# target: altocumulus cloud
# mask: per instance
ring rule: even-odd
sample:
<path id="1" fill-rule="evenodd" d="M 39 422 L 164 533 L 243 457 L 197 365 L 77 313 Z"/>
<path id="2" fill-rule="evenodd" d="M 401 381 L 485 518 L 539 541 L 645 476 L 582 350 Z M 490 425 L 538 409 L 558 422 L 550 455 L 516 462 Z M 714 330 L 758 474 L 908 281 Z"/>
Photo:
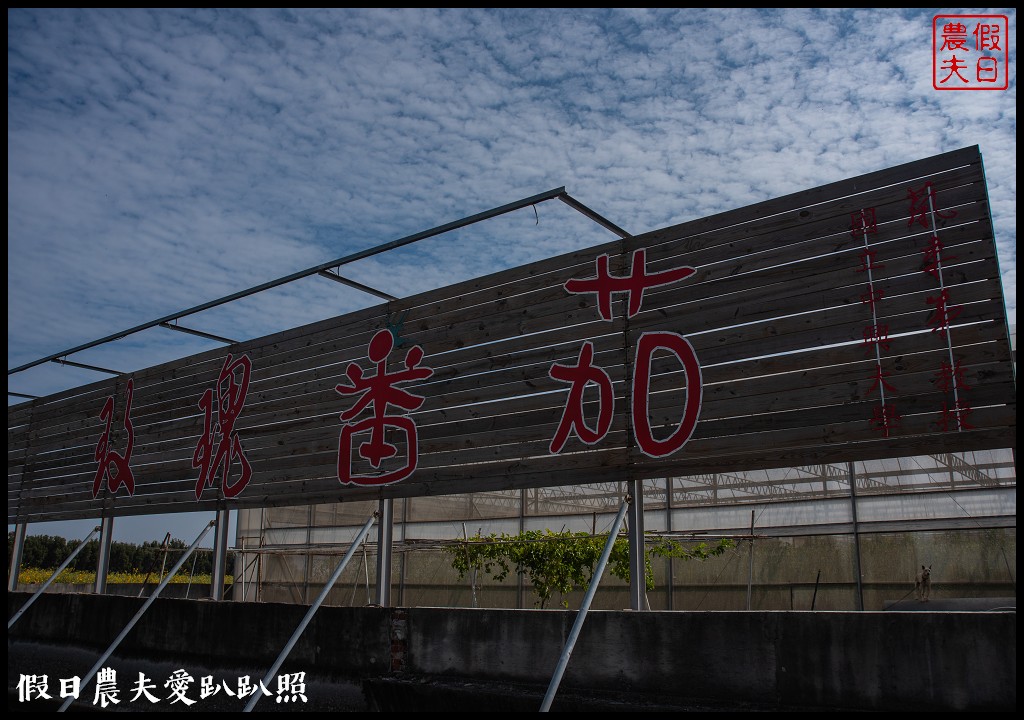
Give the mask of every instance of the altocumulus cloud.
<path id="1" fill-rule="evenodd" d="M 935 92 L 931 86 L 931 13 L 913 10 L 569 10 L 389 9 L 327 10 L 8 10 L 8 363 L 10 367 L 374 245 L 559 186 L 634 234 L 977 143 L 985 160 L 1009 316 L 1015 325 L 1015 77 L 1005 92 Z M 349 267 L 348 276 L 395 295 L 405 295 L 612 239 L 611 234 L 558 203 L 548 203 Z M 373 297 L 315 277 L 196 317 L 193 326 L 232 338 L 254 337 L 377 303 Z M 75 356 L 76 360 L 129 371 L 211 347 L 206 341 L 156 329 Z M 39 395 L 97 379 L 89 372 L 51 366 L 12 376 L 8 389 Z M 1016 68 L 1015 11 L 993 9 L 1010 17 L 1010 68 Z"/>

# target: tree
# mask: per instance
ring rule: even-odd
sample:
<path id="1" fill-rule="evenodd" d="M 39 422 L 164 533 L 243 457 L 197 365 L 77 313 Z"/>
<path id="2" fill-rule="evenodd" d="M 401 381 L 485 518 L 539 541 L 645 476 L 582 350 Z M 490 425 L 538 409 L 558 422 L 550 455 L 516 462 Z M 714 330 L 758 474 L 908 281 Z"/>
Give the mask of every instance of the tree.
<path id="1" fill-rule="evenodd" d="M 546 531 L 525 531 L 517 535 L 500 534 L 477 535 L 464 542 L 446 546 L 443 550 L 452 555 L 452 565 L 462 579 L 472 570 L 481 571 L 501 582 L 514 572 L 529 579 L 538 597 L 539 607 L 544 608 L 555 591 L 564 596 L 575 589 L 583 589 L 589 584 L 608 537 L 580 532 L 556 532 Z M 702 542 L 687 547 L 675 540 L 661 538 L 648 544 L 645 550 L 645 584 L 648 590 L 654 590 L 654 576 L 651 561 L 652 556 L 702 560 L 722 554 L 735 545 L 731 539 L 722 539 L 712 547 Z M 630 580 L 628 539 L 624 536 L 616 539 L 609 560 L 610 573 L 626 582 Z M 560 603 L 567 608 L 567 601 L 563 599 Z"/>
<path id="2" fill-rule="evenodd" d="M 50 568 L 56 569 L 78 545 L 80 541 L 74 541 L 70 543 L 64 537 L 45 535 L 26 537 L 23 549 L 22 564 L 25 567 Z M 9 559 L 13 552 L 14 533 L 9 531 L 8 542 L 8 553 Z"/>
<path id="3" fill-rule="evenodd" d="M 123 542 L 112 542 L 108 571 L 114 573 L 158 573 L 162 567 L 169 571 L 189 546 L 181 539 L 170 539 L 164 563 L 164 552 L 162 541 L 148 541 L 138 544 Z M 62 537 L 49 535 L 33 535 L 25 538 L 21 567 L 54 570 L 59 567 L 80 544 L 81 540 L 68 540 Z M 91 540 L 80 552 L 70 566 L 72 570 L 92 571 L 97 567 L 99 540 Z M 198 549 L 178 573 L 212 574 L 212 554 Z M 8 552 L 9 564 L 13 552 L 14 532 L 8 532 Z M 232 574 L 234 558 L 229 553 L 227 574 Z"/>

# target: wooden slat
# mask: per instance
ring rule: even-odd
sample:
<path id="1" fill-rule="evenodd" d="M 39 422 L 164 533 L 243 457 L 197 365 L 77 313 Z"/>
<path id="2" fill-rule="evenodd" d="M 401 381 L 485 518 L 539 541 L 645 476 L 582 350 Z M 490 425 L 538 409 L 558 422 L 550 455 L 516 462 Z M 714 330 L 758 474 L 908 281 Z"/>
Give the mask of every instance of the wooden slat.
<path id="1" fill-rule="evenodd" d="M 864 236 L 850 232 L 850 217 L 847 208 L 837 208 L 839 214 L 825 221 L 786 223 L 773 230 L 760 225 L 756 229 L 740 226 L 696 239 L 680 239 L 667 242 L 647 250 L 648 262 L 655 271 L 678 264 L 686 264 L 698 267 L 728 267 L 739 264 L 739 271 L 767 267 L 781 260 L 790 259 L 797 260 L 824 253 L 837 252 L 864 244 Z M 942 193 L 956 212 L 956 217 L 944 219 L 938 223 L 939 235 L 945 243 L 947 237 L 952 238 L 964 225 L 988 227 L 988 215 L 983 192 L 969 188 L 959 188 Z M 877 226 L 867 236 L 867 242 L 874 246 L 883 246 L 892 241 L 921 236 L 930 237 L 932 233 L 916 224 L 908 226 L 904 201 L 892 198 L 887 204 L 876 208 Z"/>

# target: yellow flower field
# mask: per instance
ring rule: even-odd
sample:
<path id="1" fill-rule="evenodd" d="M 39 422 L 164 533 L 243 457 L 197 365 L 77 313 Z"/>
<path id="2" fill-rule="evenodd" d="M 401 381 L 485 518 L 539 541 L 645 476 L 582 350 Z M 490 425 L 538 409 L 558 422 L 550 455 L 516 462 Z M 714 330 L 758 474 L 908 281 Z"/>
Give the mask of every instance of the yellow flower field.
<path id="1" fill-rule="evenodd" d="M 107 582 L 111 584 L 140 584 L 144 583 L 156 585 L 162 580 L 162 576 L 155 573 L 149 574 L 138 572 L 110 572 L 107 577 Z M 63 584 L 94 584 L 96 576 L 95 571 L 85 571 L 65 569 L 53 582 Z M 28 584 L 42 584 L 53 574 L 53 569 L 23 568 L 19 574 L 19 583 Z M 179 573 L 171 579 L 170 583 L 179 584 L 188 584 L 191 579 L 191 584 L 210 584 L 212 579 L 210 574 L 190 576 L 186 573 Z M 232 576 L 227 576 L 225 580 L 227 584 L 231 584 L 233 580 Z"/>

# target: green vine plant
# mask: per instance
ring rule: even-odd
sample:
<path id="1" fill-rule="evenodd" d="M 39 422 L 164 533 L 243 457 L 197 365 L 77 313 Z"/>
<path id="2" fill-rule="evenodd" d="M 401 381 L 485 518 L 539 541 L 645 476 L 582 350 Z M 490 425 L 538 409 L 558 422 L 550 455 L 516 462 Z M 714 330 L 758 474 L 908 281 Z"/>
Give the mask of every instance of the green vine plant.
<path id="1" fill-rule="evenodd" d="M 476 535 L 463 542 L 445 546 L 443 550 L 452 556 L 452 566 L 463 580 L 471 571 L 483 572 L 499 582 L 506 580 L 513 572 L 528 578 L 538 598 L 536 605 L 543 609 L 556 591 L 562 596 L 561 605 L 568 608 L 568 601 L 563 597 L 574 590 L 584 590 L 589 584 L 608 538 L 607 534 L 595 536 L 585 532 L 525 531 L 517 535 L 500 534 Z M 724 538 L 712 545 L 702 542 L 692 544 L 688 547 L 672 539 L 661 538 L 647 543 L 645 555 L 645 583 L 647 590 L 654 590 L 654 575 L 651 563 L 652 557 L 706 560 L 724 553 L 736 545 L 732 539 Z M 623 535 L 616 539 L 609 560 L 608 568 L 613 575 L 629 583 L 629 540 Z"/>

